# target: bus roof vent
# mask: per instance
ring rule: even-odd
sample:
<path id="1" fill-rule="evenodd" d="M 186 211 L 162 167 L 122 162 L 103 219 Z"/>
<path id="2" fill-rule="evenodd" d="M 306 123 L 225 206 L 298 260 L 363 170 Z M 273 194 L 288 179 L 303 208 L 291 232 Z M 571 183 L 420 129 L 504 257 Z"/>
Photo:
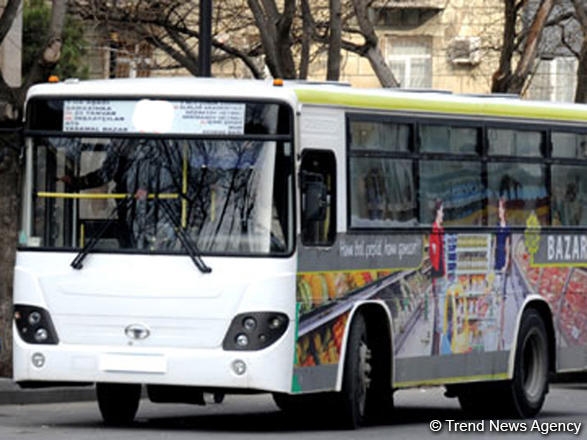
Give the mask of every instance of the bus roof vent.
<path id="1" fill-rule="evenodd" d="M 285 81 L 286 84 L 299 85 L 306 85 L 315 86 L 328 85 L 344 87 L 351 87 L 351 84 L 347 82 L 333 81 L 321 81 L 309 80 L 293 79 L 289 79 Z"/>
<path id="2" fill-rule="evenodd" d="M 418 93 L 423 93 L 444 94 L 453 94 L 453 92 L 449 90 L 442 89 L 422 88 L 386 88 L 383 90 L 387 90 L 395 92 Z"/>
<path id="3" fill-rule="evenodd" d="M 471 93 L 469 94 L 462 94 L 462 96 L 480 98 L 499 98 L 516 99 L 520 99 L 520 95 L 513 93 L 481 93 L 479 94 Z"/>

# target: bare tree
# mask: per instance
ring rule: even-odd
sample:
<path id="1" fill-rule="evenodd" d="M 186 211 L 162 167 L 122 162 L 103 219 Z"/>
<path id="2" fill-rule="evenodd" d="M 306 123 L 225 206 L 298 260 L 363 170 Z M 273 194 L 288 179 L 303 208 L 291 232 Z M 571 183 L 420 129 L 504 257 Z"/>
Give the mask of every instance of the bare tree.
<path id="1" fill-rule="evenodd" d="M 283 11 L 280 12 L 274 0 L 247 0 L 256 22 L 264 49 L 265 57 L 265 61 L 270 71 L 274 77 L 287 78 L 296 78 L 297 74 L 292 49 L 292 45 L 291 32 L 296 10 L 296 5 L 294 0 L 286 0 L 283 4 Z"/>
<path id="2" fill-rule="evenodd" d="M 506 0 L 504 30 L 499 68 L 493 76 L 492 92 L 520 93 L 531 87 L 542 59 L 546 59 L 575 57 L 578 61 L 576 74 L 577 86 L 574 98 L 576 102 L 587 102 L 587 3 L 581 0 L 562 1 L 548 0 Z"/>
<path id="3" fill-rule="evenodd" d="M 505 93 L 521 93 L 523 87 L 532 71 L 534 62 L 538 52 L 538 47 L 545 25 L 556 0 L 541 0 L 529 26 L 525 28 L 519 24 L 523 9 L 527 4 L 527 0 L 505 0 L 503 41 L 498 70 L 493 74 L 491 91 Z M 518 31 L 521 27 L 522 31 Z"/>
<path id="4" fill-rule="evenodd" d="M 174 64 L 154 65 L 160 69 L 184 68 L 193 75 L 198 76 L 199 11 L 197 1 L 169 0 L 154 2 L 147 0 L 139 0 L 132 2 L 121 2 L 114 5 L 100 0 L 70 0 L 71 13 L 90 23 L 95 23 L 107 37 L 113 33 L 122 35 L 124 39 L 137 42 L 144 41 L 167 54 Z M 256 59 L 262 54 L 261 43 L 256 41 L 251 44 L 251 38 L 242 38 L 252 32 L 254 24 L 250 11 L 243 0 L 236 0 L 228 3 L 216 2 L 214 6 L 212 45 L 212 62 L 217 63 L 227 59 L 236 59 L 241 61 L 255 78 L 262 78 L 263 70 Z"/>
<path id="5" fill-rule="evenodd" d="M 0 280 L 0 338 L 3 346 L 0 355 L 0 376 L 11 376 L 12 372 L 11 363 L 11 346 L 12 306 L 11 302 L 15 244 L 17 240 L 17 216 L 19 201 L 19 167 L 17 136 L 5 134 L 0 150 L 0 247 L 1 251 Z M 39 54 L 38 59 L 30 71 L 26 72 L 21 87 L 10 87 L 0 74 L 0 103 L 5 110 L 0 116 L 3 127 L 17 125 L 20 120 L 26 92 L 32 84 L 45 81 L 59 60 L 61 51 L 61 40 L 66 12 L 67 0 L 53 0 L 51 20 L 45 46 Z M 0 40 L 4 41 L 8 32 L 17 16 L 21 4 L 21 0 L 8 0 L 0 18 Z"/>
<path id="6" fill-rule="evenodd" d="M 383 86 L 397 86 L 396 82 L 380 51 L 376 34 L 367 14 L 369 0 L 335 0 L 312 2 L 308 0 L 289 0 L 282 2 L 274 0 L 232 0 L 225 2 L 216 2 L 214 6 L 213 33 L 213 63 L 234 59 L 241 61 L 255 78 L 263 78 L 265 66 L 273 77 L 289 79 L 307 77 L 310 63 L 323 53 L 327 53 L 328 79 L 337 80 L 340 75 L 341 51 L 349 51 L 368 58 Z M 120 30 L 131 31 L 140 38 L 165 52 L 180 66 L 197 76 L 198 14 L 196 1 L 167 0 L 154 3 L 146 0 L 138 0 L 118 6 L 97 0 L 72 0 L 72 10 L 81 18 L 103 24 L 107 30 Z M 341 12 L 346 9 L 353 12 L 345 15 Z M 351 24 L 354 19 L 358 27 Z"/>

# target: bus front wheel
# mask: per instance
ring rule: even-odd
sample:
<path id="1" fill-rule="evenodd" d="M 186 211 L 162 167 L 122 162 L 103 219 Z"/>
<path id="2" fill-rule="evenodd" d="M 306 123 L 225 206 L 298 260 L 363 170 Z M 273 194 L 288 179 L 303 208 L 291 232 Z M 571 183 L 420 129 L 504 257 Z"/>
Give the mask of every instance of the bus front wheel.
<path id="1" fill-rule="evenodd" d="M 141 392 L 141 384 L 98 383 L 96 385 L 96 392 L 99 409 L 105 424 L 115 426 L 127 425 L 133 422 L 138 409 Z"/>
<path id="2" fill-rule="evenodd" d="M 365 424 L 366 420 L 366 414 L 368 390 L 371 384 L 372 356 L 371 350 L 367 336 L 367 330 L 365 320 L 362 314 L 358 313 L 353 319 L 349 333 L 349 338 L 347 346 L 347 353 L 345 359 L 343 381 L 340 397 L 344 417 L 341 419 L 346 428 L 353 429 Z"/>

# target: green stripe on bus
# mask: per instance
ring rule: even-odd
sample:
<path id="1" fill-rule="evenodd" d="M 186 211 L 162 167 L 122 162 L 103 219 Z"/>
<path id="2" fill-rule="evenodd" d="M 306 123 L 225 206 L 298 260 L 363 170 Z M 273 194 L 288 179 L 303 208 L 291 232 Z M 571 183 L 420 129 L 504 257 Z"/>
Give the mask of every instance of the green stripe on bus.
<path id="1" fill-rule="evenodd" d="M 385 96 L 385 90 L 380 96 L 368 94 L 355 94 L 316 90 L 296 89 L 296 95 L 301 102 L 308 104 L 341 106 L 374 110 L 388 110 L 441 113 L 453 115 L 457 114 L 479 116 L 513 117 L 527 119 L 536 119 L 566 121 L 587 121 L 587 108 L 581 109 L 562 108 L 555 106 L 545 106 L 541 103 L 534 105 L 524 105 L 527 101 L 517 100 L 510 104 L 505 98 L 502 102 L 486 102 L 484 97 L 477 102 L 465 102 L 453 100 L 444 100 L 443 96 L 439 94 L 438 100 L 422 99 L 406 94 L 406 98 L 397 96 Z"/>

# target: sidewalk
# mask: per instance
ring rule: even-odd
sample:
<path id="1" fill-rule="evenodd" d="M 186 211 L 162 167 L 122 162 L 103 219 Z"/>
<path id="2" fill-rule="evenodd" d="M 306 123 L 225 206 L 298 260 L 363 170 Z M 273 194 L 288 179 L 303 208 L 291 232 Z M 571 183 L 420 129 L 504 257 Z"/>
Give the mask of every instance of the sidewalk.
<path id="1" fill-rule="evenodd" d="M 95 400 L 95 390 L 93 386 L 79 387 L 61 387 L 33 389 L 22 389 L 9 378 L 0 378 L 0 405 L 19 404 L 35 404 Z"/>

